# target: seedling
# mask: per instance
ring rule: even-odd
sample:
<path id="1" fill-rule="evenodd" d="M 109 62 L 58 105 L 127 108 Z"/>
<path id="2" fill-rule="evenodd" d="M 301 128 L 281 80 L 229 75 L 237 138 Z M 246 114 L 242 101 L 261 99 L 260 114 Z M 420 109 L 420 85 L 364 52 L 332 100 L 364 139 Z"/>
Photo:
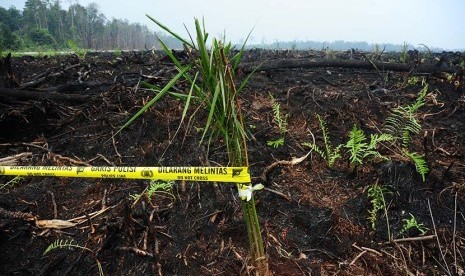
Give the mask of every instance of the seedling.
<path id="1" fill-rule="evenodd" d="M 372 158 L 379 158 L 386 159 L 376 150 L 378 143 L 390 141 L 395 140 L 392 136 L 388 134 L 372 134 L 370 137 L 370 141 L 368 144 L 366 141 L 367 139 L 363 130 L 360 129 L 359 130 L 355 124 L 349 134 L 349 138 L 348 142 L 344 146 L 348 151 L 350 155 L 349 161 L 356 166 L 362 165 L 365 159 Z"/>
<path id="2" fill-rule="evenodd" d="M 319 122 L 323 137 L 325 149 L 325 151 L 324 151 L 319 147 L 316 144 L 308 142 L 303 143 L 303 145 L 309 147 L 314 151 L 318 153 L 322 158 L 326 160 L 329 168 L 333 168 L 332 167 L 337 159 L 341 157 L 340 150 L 343 145 L 343 144 L 338 145 L 336 148 L 333 147 L 328 135 L 328 131 L 326 126 L 326 122 L 321 118 L 319 114 L 316 114 L 317 118 Z"/>
<path id="3" fill-rule="evenodd" d="M 410 219 L 404 219 L 402 220 L 404 223 L 400 233 L 401 234 L 408 232 L 410 229 L 414 229 L 418 230 L 421 234 L 422 235 L 424 235 L 429 229 L 422 224 L 423 223 L 418 223 L 415 217 L 411 214 L 410 215 Z"/>
<path id="4" fill-rule="evenodd" d="M 368 190 L 368 198 L 372 204 L 372 209 L 367 211 L 370 213 L 368 218 L 371 224 L 373 230 L 376 230 L 376 226 L 377 216 L 380 211 L 384 210 L 386 218 L 387 227 L 388 235 L 389 239 L 391 239 L 389 220 L 387 210 L 386 203 L 384 195 L 387 194 L 393 194 L 387 187 L 378 185 L 376 181 Z"/>
<path id="5" fill-rule="evenodd" d="M 141 197 L 146 196 L 148 200 L 151 200 L 155 195 L 156 194 L 166 195 L 172 198 L 174 198 L 172 187 L 174 185 L 174 181 L 152 180 L 151 179 L 150 183 L 142 193 L 130 195 L 130 198 L 134 200 L 135 202 L 140 201 Z"/>
<path id="6" fill-rule="evenodd" d="M 417 171 L 421 176 L 422 177 L 422 181 L 425 182 L 426 178 L 426 176 L 429 172 L 429 168 L 423 156 L 422 156 L 415 152 L 410 152 L 404 149 L 402 152 L 406 156 L 414 163 Z"/>
<path id="7" fill-rule="evenodd" d="M 101 264 L 97 258 L 94 251 L 84 246 L 79 245 L 78 243 L 71 239 L 72 240 L 64 240 L 58 239 L 47 247 L 43 254 L 44 255 L 45 255 L 57 249 L 64 249 L 71 250 L 76 249 L 85 251 L 90 252 L 93 256 L 95 260 L 99 271 L 99 275 L 102 276 L 104 275 L 103 270 Z"/>
<path id="8" fill-rule="evenodd" d="M 281 137 L 275 140 L 273 140 L 267 141 L 267 145 L 274 148 L 277 148 L 284 145 L 284 137 Z"/>
<path id="9" fill-rule="evenodd" d="M 421 126 L 417 119 L 417 110 L 425 104 L 425 99 L 428 89 L 428 85 L 424 85 L 423 89 L 420 92 L 418 97 L 414 103 L 405 107 L 399 106 L 394 109 L 391 114 L 386 120 L 385 127 L 385 132 L 390 134 L 397 140 L 401 140 L 402 154 L 411 159 L 414 163 L 418 173 L 422 176 L 423 181 L 425 181 L 425 176 L 430 171 L 425 160 L 422 156 L 415 152 L 410 152 L 408 148 L 410 141 L 412 135 L 420 133 L 422 127 Z"/>
<path id="10" fill-rule="evenodd" d="M 11 187 L 13 187 L 19 183 L 20 181 L 24 179 L 24 177 L 20 176 L 15 176 L 15 177 L 4 184 L 0 184 L 0 190 L 7 189 Z"/>
<path id="11" fill-rule="evenodd" d="M 288 132 L 287 127 L 287 115 L 283 116 L 281 112 L 281 107 L 279 103 L 274 98 L 270 93 L 270 97 L 272 102 L 273 114 L 273 118 L 277 125 L 280 133 L 281 137 L 275 140 L 267 141 L 267 145 L 272 147 L 277 148 L 283 145 L 284 145 L 284 134 Z"/>
<path id="12" fill-rule="evenodd" d="M 420 83 L 420 78 L 416 76 L 411 76 L 413 77 L 409 77 L 407 80 L 407 84 L 411 86 L 416 85 L 419 81 Z"/>

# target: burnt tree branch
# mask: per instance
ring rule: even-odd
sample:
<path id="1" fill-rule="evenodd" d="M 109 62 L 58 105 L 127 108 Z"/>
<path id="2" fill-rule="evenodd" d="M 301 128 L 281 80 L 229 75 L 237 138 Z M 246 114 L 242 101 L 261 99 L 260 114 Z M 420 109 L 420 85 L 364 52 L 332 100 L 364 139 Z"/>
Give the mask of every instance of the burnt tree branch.
<path id="1" fill-rule="evenodd" d="M 91 96 L 89 95 L 67 94 L 48 92 L 41 91 L 41 92 L 36 91 L 18 90 L 19 89 L 4 88 L 0 87 L 0 101 L 4 100 L 8 101 L 9 100 L 40 100 L 47 99 L 57 101 L 63 101 L 71 103 L 83 103 L 89 100 Z"/>

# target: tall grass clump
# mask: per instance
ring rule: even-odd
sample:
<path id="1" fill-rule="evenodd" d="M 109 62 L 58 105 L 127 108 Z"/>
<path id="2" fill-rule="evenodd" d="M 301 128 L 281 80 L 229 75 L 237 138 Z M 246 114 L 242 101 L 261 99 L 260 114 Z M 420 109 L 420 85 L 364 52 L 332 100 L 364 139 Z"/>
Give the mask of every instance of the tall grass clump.
<path id="1" fill-rule="evenodd" d="M 247 139 L 244 129 L 244 122 L 238 97 L 249 79 L 250 75 L 240 84 L 236 84 L 235 71 L 243 55 L 245 43 L 239 51 L 233 51 L 231 42 L 226 42 L 224 37 L 219 40 L 215 38 L 209 39 L 209 35 L 206 31 L 204 22 L 195 18 L 195 37 L 189 34 L 190 40 L 185 39 L 155 19 L 147 15 L 157 25 L 183 43 L 184 49 L 189 57 L 189 63 L 179 61 L 164 42 L 159 40 L 161 46 L 178 69 L 178 74 L 161 89 L 154 89 L 157 95 L 135 114 L 120 130 L 129 125 L 156 102 L 166 95 L 172 95 L 171 89 L 178 80 L 185 79 L 190 85 L 190 89 L 185 97 L 180 97 L 185 103 L 181 117 L 181 123 L 184 121 L 190 106 L 196 105 L 192 110 L 206 109 L 208 114 L 202 133 L 200 144 L 205 143 L 208 149 L 212 142 L 221 140 L 225 143 L 229 161 L 229 166 L 238 167 L 250 167 L 247 152 Z M 269 275 L 267 258 L 265 254 L 254 198 L 252 192 L 263 187 L 262 185 L 253 186 L 249 183 L 241 183 L 237 185 L 244 212 L 250 248 L 250 252 L 256 275 Z"/>

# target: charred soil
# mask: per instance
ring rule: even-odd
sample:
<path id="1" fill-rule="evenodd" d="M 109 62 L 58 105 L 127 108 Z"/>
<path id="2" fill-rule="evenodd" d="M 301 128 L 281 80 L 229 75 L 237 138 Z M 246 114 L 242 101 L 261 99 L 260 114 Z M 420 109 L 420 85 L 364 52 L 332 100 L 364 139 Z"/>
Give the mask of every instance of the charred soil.
<path id="1" fill-rule="evenodd" d="M 349 66 L 269 68 L 256 71 L 240 98 L 248 137 L 250 169 L 254 183 L 263 183 L 266 189 L 255 192 L 258 212 L 271 272 L 275 275 L 442 275 L 449 273 L 463 275 L 465 266 L 465 101 L 463 75 L 443 72 L 440 66 L 433 72 L 417 72 L 415 63 L 422 57 L 412 56 L 405 64 L 413 70 L 400 72 L 378 68 L 353 68 Z M 106 275 L 246 275 L 253 272 L 249 259 L 247 233 L 236 185 L 193 182 L 175 182 L 171 195 L 157 194 L 151 198 L 142 197 L 136 202 L 130 195 L 141 194 L 149 184 L 142 180 L 55 178 L 17 178 L 0 176 L 0 208 L 9 214 L 0 214 L 0 275 L 98 275 L 97 259 Z M 227 158 L 222 141 L 216 141 L 208 148 L 199 143 L 207 114 L 200 111 L 180 125 L 184 103 L 170 96 L 157 103 L 127 128 L 113 136 L 124 123 L 156 94 L 146 84 L 162 87 L 178 72 L 167 58 L 155 52 L 87 53 L 85 60 L 76 56 L 30 57 L 12 58 L 11 69 L 20 88 L 11 88 L 18 96 L 0 96 L 0 163 L 10 156 L 9 164 L 46 166 L 189 166 L 226 165 Z M 306 155 L 310 150 L 304 143 L 315 143 L 324 149 L 323 138 L 317 114 L 326 122 L 329 137 L 334 147 L 347 141 L 350 130 L 356 125 L 368 135 L 382 131 L 387 118 L 395 107 L 414 103 L 425 83 L 429 86 L 424 104 L 417 113 L 422 128 L 420 134 L 412 135 L 409 149 L 425 157 L 430 170 L 424 182 L 412 162 L 403 155 L 399 145 L 387 143 L 380 147 L 380 153 L 388 159 L 371 159 L 354 168 L 345 149 L 332 167 L 314 150 L 300 164 L 269 166 L 278 161 L 289 161 Z M 310 51 L 304 52 L 249 50 L 244 57 L 244 65 L 284 59 L 307 60 L 326 58 L 345 61 L 358 60 L 377 62 L 399 59 L 399 54 L 378 54 L 346 52 Z M 373 206 L 366 192 L 375 183 L 389 190 L 385 195 L 386 211 L 379 211 L 374 229 L 368 218 Z M 432 64 L 442 59 L 449 68 L 459 68 L 462 54 L 443 53 L 422 58 L 423 63 Z M 46 248 L 56 240 L 71 241 L 90 250 L 57 249 L 43 256 Z M 58 229 L 44 227 L 35 223 L 39 219 L 56 219 L 80 223 Z M 423 235 L 416 229 L 401 231 L 412 214 L 427 230 Z M 278 102 L 287 132 L 280 132 L 273 107 Z M 180 81 L 172 92 L 185 93 L 190 85 Z M 44 92 L 44 96 L 24 98 L 20 91 Z M 46 97 L 47 93 L 80 96 L 63 99 Z M 275 148 L 267 143 L 284 136 L 284 144 Z M 11 218 L 9 211 L 28 214 L 27 218 Z M 236 72 L 239 79 L 247 77 L 245 70 Z"/>

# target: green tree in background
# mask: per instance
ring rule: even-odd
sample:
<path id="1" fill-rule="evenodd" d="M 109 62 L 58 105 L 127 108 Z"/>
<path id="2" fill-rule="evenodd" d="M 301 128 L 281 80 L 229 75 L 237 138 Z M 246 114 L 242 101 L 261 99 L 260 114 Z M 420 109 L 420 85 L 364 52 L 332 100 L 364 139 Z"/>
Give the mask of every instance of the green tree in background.
<path id="1" fill-rule="evenodd" d="M 19 39 L 16 34 L 14 34 L 6 24 L 2 23 L 0 23 L 0 51 L 3 49 L 10 49 L 15 50 L 19 48 L 20 48 L 21 44 Z"/>
<path id="2" fill-rule="evenodd" d="M 164 34 L 159 34 L 152 31 L 146 26 L 138 23 L 131 23 L 126 20 L 114 19 L 109 20 L 100 12 L 97 3 L 92 3 L 84 7 L 74 1 L 68 1 L 70 5 L 67 10 L 63 9 L 61 0 L 26 0 L 24 9 L 21 11 L 13 7 L 8 8 L 0 7 L 0 46 L 2 50 L 34 49 L 38 47 L 46 47 L 58 49 L 68 49 L 68 40 L 75 42 L 80 48 L 95 49 L 143 49 L 158 46 L 157 36 L 162 37 L 167 43 L 168 47 L 175 48 L 182 48 L 181 44 L 176 40 Z"/>

